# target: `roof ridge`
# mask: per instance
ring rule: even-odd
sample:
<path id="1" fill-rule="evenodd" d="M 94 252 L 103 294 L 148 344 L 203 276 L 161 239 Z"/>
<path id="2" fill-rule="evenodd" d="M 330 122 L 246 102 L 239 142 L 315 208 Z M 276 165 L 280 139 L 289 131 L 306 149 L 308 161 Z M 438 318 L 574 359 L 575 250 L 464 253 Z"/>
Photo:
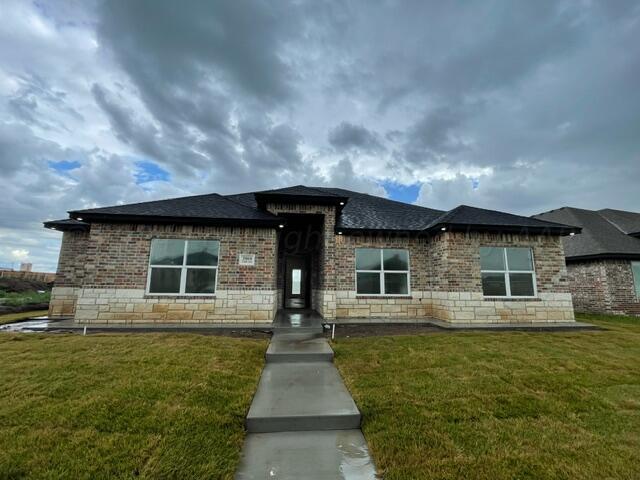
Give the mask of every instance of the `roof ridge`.
<path id="1" fill-rule="evenodd" d="M 590 229 L 583 228 L 581 234 L 584 234 L 586 237 L 591 238 L 595 245 L 601 250 L 607 250 L 607 246 L 603 239 L 597 235 L 593 234 Z M 606 218 L 597 211 L 572 207 L 572 211 L 584 214 L 590 214 L 599 218 L 606 221 L 607 223 L 612 224 Z M 612 225 L 616 230 L 620 231 L 619 228 L 614 225 Z M 576 220 L 580 220 L 578 217 Z"/>
<path id="2" fill-rule="evenodd" d="M 79 209 L 67 211 L 67 213 L 79 212 L 98 209 L 113 208 L 127 206 L 139 205 L 171 201 L 210 196 L 216 196 L 224 198 L 223 196 L 215 192 L 205 194 L 189 195 L 178 197 L 167 198 L 156 200 L 150 200 L 139 202 L 130 203 L 122 204 L 109 205 L 100 207 L 95 207 L 83 209 Z"/>
<path id="3" fill-rule="evenodd" d="M 536 226 L 541 228 L 545 226 L 550 227 L 575 227 L 575 225 L 570 225 L 529 216 L 511 213 L 498 210 L 472 206 L 464 204 L 460 204 L 436 218 L 424 229 L 428 230 L 438 225 L 438 224 L 452 222 L 455 226 L 456 222 L 455 217 L 458 212 L 462 212 L 465 208 L 472 211 L 478 211 L 487 212 L 493 214 L 498 214 L 502 216 L 512 217 L 515 219 L 524 219 L 539 223 L 539 225 L 529 225 L 532 227 Z M 467 224 L 467 222 L 463 222 L 463 224 Z"/>
<path id="4" fill-rule="evenodd" d="M 439 223 L 440 223 L 449 216 L 450 216 L 457 210 L 464 206 L 465 205 L 459 205 L 455 207 L 454 208 L 444 212 L 442 214 L 437 217 L 424 228 L 426 230 L 431 228 Z"/>
<path id="5" fill-rule="evenodd" d="M 623 228 L 613 221 L 606 216 L 602 214 L 602 210 L 601 210 L 594 212 L 598 215 L 617 229 L 622 233 L 626 235 L 629 235 Z"/>
<path id="6" fill-rule="evenodd" d="M 311 187 L 307 185 L 299 184 L 295 185 L 256 191 L 250 192 L 246 192 L 244 193 L 263 194 L 276 194 L 283 190 L 288 190 L 298 188 L 302 189 L 311 190 L 315 192 L 324 196 L 330 196 L 339 197 L 336 194 L 322 190 L 316 187 Z"/>
<path id="7" fill-rule="evenodd" d="M 313 190 L 317 192 L 325 194 L 328 193 L 333 196 L 339 197 L 338 196 L 332 192 L 327 192 L 323 190 L 321 190 L 317 187 L 312 187 L 305 185 L 298 185 L 308 189 Z"/>
<path id="8" fill-rule="evenodd" d="M 640 212 L 636 212 L 631 210 L 625 210 L 614 208 L 605 208 L 597 210 L 598 212 L 609 211 L 625 213 L 629 213 L 635 215 L 640 215 Z"/>
<path id="9" fill-rule="evenodd" d="M 245 209 L 252 210 L 254 210 L 254 208 L 248 206 L 236 200 L 232 199 L 225 195 L 219 195 L 219 196 L 227 201 L 239 206 Z M 270 212 L 266 211 L 263 212 L 267 214 L 276 217 L 276 215 L 274 215 Z M 238 194 L 231 194 L 234 195 L 240 195 Z M 252 192 L 248 192 L 246 193 L 250 193 Z"/>
<path id="10" fill-rule="evenodd" d="M 363 192 L 354 191 L 338 187 L 318 187 L 321 188 L 329 188 L 337 190 L 341 190 L 359 195 L 376 198 L 377 199 L 386 201 L 406 206 L 438 212 L 446 212 L 441 210 L 405 202 L 400 201 Z M 313 188 L 318 188 L 317 186 Z"/>

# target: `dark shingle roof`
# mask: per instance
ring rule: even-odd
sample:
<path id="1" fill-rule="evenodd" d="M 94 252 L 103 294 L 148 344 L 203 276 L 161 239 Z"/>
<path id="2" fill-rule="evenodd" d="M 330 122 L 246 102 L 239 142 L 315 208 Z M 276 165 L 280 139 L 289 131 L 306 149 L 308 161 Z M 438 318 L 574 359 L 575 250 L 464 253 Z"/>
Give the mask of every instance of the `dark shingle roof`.
<path id="1" fill-rule="evenodd" d="M 442 211 L 408 204 L 370 195 L 337 188 L 317 187 L 317 189 L 341 196 L 347 196 L 349 200 L 343 209 L 336 227 L 346 230 L 352 229 L 357 230 L 401 230 L 418 231 L 422 230 L 436 217 L 443 213 Z"/>
<path id="2" fill-rule="evenodd" d="M 565 258 L 575 260 L 582 258 L 608 257 L 613 258 L 617 257 L 640 256 L 640 239 L 633 238 L 625 233 L 597 211 L 566 207 L 533 216 L 535 218 L 575 225 L 582 228 L 581 234 L 563 239 Z"/>
<path id="3" fill-rule="evenodd" d="M 221 222 L 228 221 L 241 221 L 270 224 L 277 224 L 278 220 L 276 216 L 267 212 L 253 208 L 215 193 L 210 194 L 131 204 L 80 210 L 68 212 L 73 216 L 78 217 L 96 218 L 121 217 L 132 218 L 175 219 L 217 220 Z"/>
<path id="4" fill-rule="evenodd" d="M 506 228 L 518 230 L 546 230 L 550 232 L 556 231 L 556 233 L 567 234 L 576 229 L 564 224 L 536 219 L 493 210 L 478 208 L 465 205 L 460 205 L 435 219 L 426 228 L 430 230 L 448 226 L 463 227 L 475 226 L 476 227 L 485 227 Z"/>
<path id="5" fill-rule="evenodd" d="M 495 211 L 476 208 L 462 205 L 448 212 L 408 204 L 379 197 L 338 188 L 298 186 L 279 189 L 222 196 L 217 194 L 198 195 L 164 200 L 73 211 L 69 212 L 72 217 L 92 221 L 171 222 L 251 225 L 260 226 L 274 226 L 283 222 L 281 218 L 266 211 L 262 208 L 266 202 L 286 202 L 335 205 L 337 209 L 336 229 L 343 231 L 396 231 L 427 232 L 434 231 L 442 226 L 511 231 L 532 231 L 556 234 L 568 234 L 572 227 Z"/>
<path id="6" fill-rule="evenodd" d="M 629 235 L 640 235 L 640 213 L 611 209 L 603 209 L 598 211 L 601 215 L 623 232 Z"/>
<path id="7" fill-rule="evenodd" d="M 254 195 L 259 208 L 263 207 L 268 203 L 296 203 L 322 205 L 334 205 L 340 209 L 348 202 L 348 197 L 339 195 L 329 191 L 301 185 L 278 189 L 254 192 Z"/>
<path id="8" fill-rule="evenodd" d="M 278 189 L 264 190 L 265 191 L 254 192 L 252 193 L 261 194 L 270 194 L 285 195 L 300 196 L 335 197 L 339 197 L 343 195 L 338 195 L 326 190 L 306 186 L 302 185 L 295 185 L 297 186 L 286 187 Z"/>

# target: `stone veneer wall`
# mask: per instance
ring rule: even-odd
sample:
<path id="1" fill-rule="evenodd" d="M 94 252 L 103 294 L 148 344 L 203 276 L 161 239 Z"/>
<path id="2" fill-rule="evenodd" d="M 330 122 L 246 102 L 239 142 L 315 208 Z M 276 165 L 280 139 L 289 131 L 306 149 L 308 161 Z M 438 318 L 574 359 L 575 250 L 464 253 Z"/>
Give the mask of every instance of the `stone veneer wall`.
<path id="1" fill-rule="evenodd" d="M 451 322 L 463 323 L 554 322 L 574 320 L 571 295 L 568 291 L 562 244 L 559 237 L 502 234 L 445 232 L 434 237 L 382 236 L 338 236 L 336 248 L 337 288 L 335 293 L 336 315 L 341 321 L 381 321 L 414 321 L 421 318 L 431 317 Z M 527 246 L 533 249 L 537 281 L 538 297 L 534 299 L 486 299 L 482 293 L 479 250 L 480 246 Z M 355 290 L 355 247 L 390 248 L 405 248 L 409 250 L 411 295 L 406 297 L 357 296 Z"/>
<path id="2" fill-rule="evenodd" d="M 607 314 L 634 315 L 640 315 L 640 300 L 635 292 L 633 273 L 630 261 L 609 259 L 567 264 L 569 288 L 573 295 L 575 310 L 579 312 Z"/>
<path id="3" fill-rule="evenodd" d="M 73 237 L 64 235 L 59 268 L 65 273 L 52 292 L 52 311 L 60 316 L 55 306 L 75 296 L 75 320 L 85 322 L 118 322 L 133 321 L 156 322 L 245 322 L 267 323 L 272 321 L 276 310 L 275 262 L 276 248 L 276 232 L 272 229 L 177 225 L 105 224 L 92 224 L 83 245 Z M 183 296 L 149 295 L 145 293 L 151 242 L 152 238 L 198 239 L 220 240 L 217 292 L 215 296 Z M 240 253 L 256 254 L 256 266 L 240 266 L 237 259 Z M 84 252 L 83 262 L 71 260 L 73 251 Z M 77 267 L 81 263 L 85 268 Z"/>

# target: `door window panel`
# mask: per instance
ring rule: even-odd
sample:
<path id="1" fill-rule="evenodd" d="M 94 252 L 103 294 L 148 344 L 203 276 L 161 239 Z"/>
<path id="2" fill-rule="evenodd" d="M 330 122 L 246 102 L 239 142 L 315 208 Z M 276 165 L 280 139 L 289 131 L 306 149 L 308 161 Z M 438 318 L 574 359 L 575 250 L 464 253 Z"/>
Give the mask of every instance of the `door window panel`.
<path id="1" fill-rule="evenodd" d="M 292 276 L 291 283 L 291 294 L 294 295 L 299 295 L 301 292 L 301 270 L 299 269 L 292 269 L 291 272 Z"/>

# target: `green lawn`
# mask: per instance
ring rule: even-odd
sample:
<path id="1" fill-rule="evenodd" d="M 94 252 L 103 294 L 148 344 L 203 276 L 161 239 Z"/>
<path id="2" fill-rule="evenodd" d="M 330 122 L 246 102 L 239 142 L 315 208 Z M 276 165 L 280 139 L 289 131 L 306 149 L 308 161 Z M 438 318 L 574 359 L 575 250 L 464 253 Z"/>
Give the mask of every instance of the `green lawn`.
<path id="1" fill-rule="evenodd" d="M 0 334 L 0 479 L 17 478 L 69 478 L 78 479 L 125 478 L 232 478 L 243 441 L 243 423 L 260 375 L 267 340 L 177 334 L 73 335 Z"/>
<path id="2" fill-rule="evenodd" d="M 363 429 L 378 468 L 384 473 L 385 480 L 435 478 L 526 479 L 555 478 L 578 479 L 611 478 L 640 478 L 640 319 L 581 316 L 581 320 L 598 324 L 610 330 L 595 332 L 533 333 L 519 332 L 488 332 L 338 339 L 334 343 L 337 364 L 363 415 Z"/>
<path id="3" fill-rule="evenodd" d="M 16 313 L 0 315 L 0 325 L 17 322 L 18 321 L 27 320 L 28 318 L 47 315 L 48 311 L 46 310 L 35 310 L 37 311 L 32 311 Z"/>
<path id="4" fill-rule="evenodd" d="M 51 292 L 46 290 L 42 293 L 35 291 L 22 292 L 18 293 L 12 292 L 7 292 L 3 290 L 0 290 L 0 297 L 3 301 L 3 305 L 12 306 L 19 306 L 33 304 L 38 304 L 49 303 Z"/>

